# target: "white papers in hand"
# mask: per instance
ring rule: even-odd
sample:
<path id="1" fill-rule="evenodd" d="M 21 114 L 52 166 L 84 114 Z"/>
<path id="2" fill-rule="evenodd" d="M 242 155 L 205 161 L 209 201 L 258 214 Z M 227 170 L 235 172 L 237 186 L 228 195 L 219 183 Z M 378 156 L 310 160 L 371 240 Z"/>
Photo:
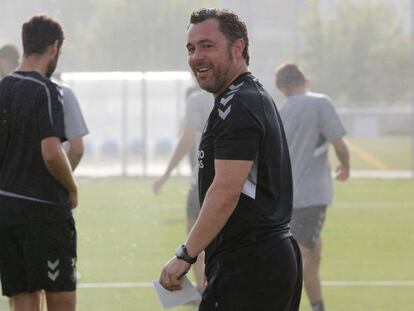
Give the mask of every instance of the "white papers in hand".
<path id="1" fill-rule="evenodd" d="M 167 309 L 180 305 L 184 304 L 188 302 L 202 299 L 199 293 L 185 275 L 184 277 L 184 281 L 182 284 L 182 290 L 174 291 L 169 291 L 163 288 L 159 281 L 153 281 L 153 285 L 156 292 L 159 300 L 163 307 Z"/>

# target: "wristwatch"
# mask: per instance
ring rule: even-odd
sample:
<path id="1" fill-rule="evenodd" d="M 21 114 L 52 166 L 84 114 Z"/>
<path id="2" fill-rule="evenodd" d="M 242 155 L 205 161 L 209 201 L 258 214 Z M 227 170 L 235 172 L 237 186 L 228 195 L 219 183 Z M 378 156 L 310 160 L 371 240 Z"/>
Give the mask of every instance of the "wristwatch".
<path id="1" fill-rule="evenodd" d="M 197 260 L 197 255 L 196 257 L 192 257 L 188 254 L 187 249 L 185 245 L 180 245 L 177 249 L 175 254 L 178 259 L 181 259 L 185 261 L 190 264 L 194 264 Z"/>

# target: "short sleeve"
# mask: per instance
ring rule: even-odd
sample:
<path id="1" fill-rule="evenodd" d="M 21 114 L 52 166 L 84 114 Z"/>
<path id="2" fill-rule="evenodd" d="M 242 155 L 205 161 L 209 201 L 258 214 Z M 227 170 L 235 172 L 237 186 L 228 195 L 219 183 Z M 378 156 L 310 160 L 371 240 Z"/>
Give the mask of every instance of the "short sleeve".
<path id="1" fill-rule="evenodd" d="M 339 117 L 336 112 L 334 107 L 331 101 L 327 98 L 320 104 L 319 115 L 319 121 L 321 134 L 324 136 L 327 141 L 331 142 L 339 138 L 343 137 L 346 133 L 345 129 Z"/>
<path id="2" fill-rule="evenodd" d="M 221 123 L 219 124 L 215 142 L 215 159 L 242 160 L 255 160 L 258 152 L 261 135 L 261 128 L 260 123 L 251 111 L 249 111 L 242 102 L 237 102 L 237 101 L 226 107 L 219 108 L 219 114 Z"/>
<path id="3" fill-rule="evenodd" d="M 76 137 L 81 137 L 89 133 L 88 129 L 81 110 L 77 99 L 75 95 L 71 89 L 62 85 L 63 95 L 63 109 L 64 113 L 65 133 L 68 140 L 72 139 Z"/>
<path id="4" fill-rule="evenodd" d="M 65 141 L 64 120 L 61 90 L 54 85 L 50 84 L 45 84 L 39 91 L 38 96 L 39 100 L 38 119 L 40 139 L 42 140 L 49 137 L 58 137 Z"/>

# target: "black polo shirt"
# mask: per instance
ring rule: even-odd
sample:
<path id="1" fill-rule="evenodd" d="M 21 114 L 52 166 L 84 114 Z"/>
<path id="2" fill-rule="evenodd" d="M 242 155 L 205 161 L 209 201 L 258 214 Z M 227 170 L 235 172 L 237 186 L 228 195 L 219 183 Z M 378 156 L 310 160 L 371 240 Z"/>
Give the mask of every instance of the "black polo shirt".
<path id="1" fill-rule="evenodd" d="M 239 200 L 233 213 L 224 227 L 206 249 L 206 267 L 208 272 L 209 268 L 214 262 L 227 259 L 236 260 L 256 247 L 268 241 L 281 239 L 290 236 L 289 225 L 292 209 L 292 180 L 289 154 L 282 123 L 275 105 L 271 97 L 254 76 L 249 73 L 245 73 L 240 76 L 219 96 L 215 100 L 215 104 L 203 134 L 198 153 L 199 167 L 199 187 L 200 201 L 202 202 L 215 176 L 214 160 L 248 160 L 253 161 L 253 167 L 244 186 Z"/>
<path id="2" fill-rule="evenodd" d="M 64 141 L 64 123 L 61 91 L 57 85 L 36 72 L 14 72 L 3 79 L 0 84 L 0 224 L 17 224 L 42 223 L 64 219 L 71 216 L 71 205 L 67 190 L 49 173 L 44 163 L 41 152 L 41 140 L 50 137 L 57 137 Z"/>

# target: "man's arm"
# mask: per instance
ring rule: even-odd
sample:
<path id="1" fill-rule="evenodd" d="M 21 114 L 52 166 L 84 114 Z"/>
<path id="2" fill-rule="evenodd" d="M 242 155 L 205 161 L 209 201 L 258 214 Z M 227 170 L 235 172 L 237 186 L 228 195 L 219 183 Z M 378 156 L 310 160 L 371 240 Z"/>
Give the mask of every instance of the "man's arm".
<path id="1" fill-rule="evenodd" d="M 193 126 L 187 123 L 183 129 L 183 130 L 179 140 L 177 144 L 169 161 L 165 171 L 163 175 L 155 181 L 153 185 L 153 189 L 154 193 L 158 193 L 162 187 L 164 183 L 168 180 L 173 170 L 178 164 L 182 159 L 190 150 L 194 143 L 197 132 L 197 129 Z"/>
<path id="2" fill-rule="evenodd" d="M 215 160 L 215 177 L 207 193 L 199 216 L 189 235 L 185 244 L 189 255 L 195 257 L 204 250 L 207 246 L 222 229 L 235 209 L 240 196 L 241 191 L 251 169 L 253 162 L 241 160 Z M 161 274 L 160 279 L 161 284 L 168 290 L 177 290 L 181 288 L 182 276 L 190 269 L 190 264 L 174 256 L 164 268 Z"/>
<path id="3" fill-rule="evenodd" d="M 348 147 L 344 139 L 342 138 L 338 138 L 332 142 L 332 144 L 335 150 L 336 155 L 340 163 L 336 170 L 336 179 L 340 181 L 345 181 L 349 178 L 350 170 L 350 156 Z"/>
<path id="4" fill-rule="evenodd" d="M 67 156 L 69 161 L 71 165 L 72 171 L 75 171 L 76 168 L 80 162 L 82 158 L 84 153 L 84 149 L 83 138 L 81 137 L 76 137 L 68 141 L 69 145 L 67 152 Z"/>
<path id="5" fill-rule="evenodd" d="M 42 140 L 41 143 L 42 158 L 48 170 L 53 177 L 61 184 L 66 188 L 69 193 L 74 209 L 77 205 L 77 186 L 72 173 L 71 167 L 66 154 L 63 149 L 59 138 L 55 137 L 49 137 Z"/>

